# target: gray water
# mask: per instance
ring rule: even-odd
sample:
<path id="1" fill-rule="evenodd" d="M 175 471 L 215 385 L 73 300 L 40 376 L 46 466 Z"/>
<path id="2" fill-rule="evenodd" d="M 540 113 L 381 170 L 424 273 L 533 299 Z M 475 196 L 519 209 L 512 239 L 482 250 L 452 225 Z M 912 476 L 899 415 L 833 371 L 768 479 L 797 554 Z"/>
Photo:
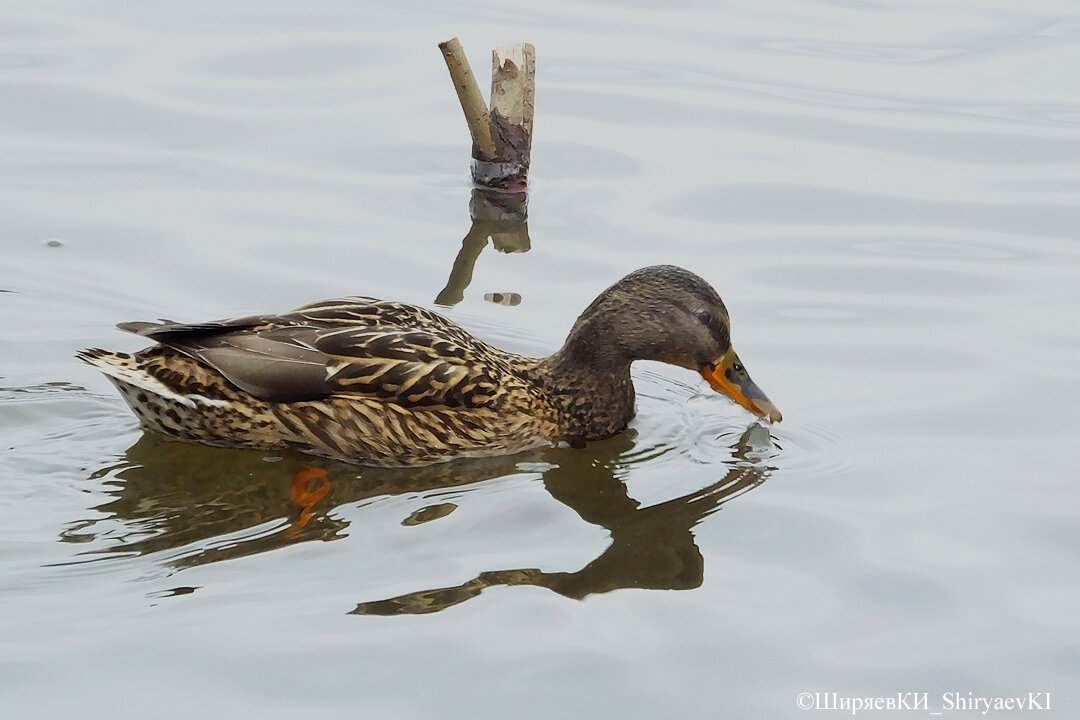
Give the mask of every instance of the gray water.
<path id="1" fill-rule="evenodd" d="M 559 3 L 354 3 L 316 2 L 40 2 L 5 6 L 0 16 L 0 690 L 8 717 L 508 718 L 802 717 L 800 692 L 871 698 L 926 692 L 925 707 L 872 714 L 889 717 L 965 716 L 943 698 L 1049 695 L 1050 711 L 994 712 L 993 717 L 1077 717 L 1080 712 L 1080 497 L 1077 449 L 1080 273 L 1080 9 L 1074 3 L 964 2 Z M 312 459 L 172 444 L 144 435 L 107 380 L 71 357 L 80 347 L 140 348 L 113 323 L 161 317 L 193 321 L 290 308 L 322 298 L 363 293 L 433 306 L 460 252 L 479 256 L 460 303 L 442 311 L 486 340 L 521 353 L 550 353 L 595 294 L 630 270 L 656 262 L 683 265 L 708 279 L 727 301 L 739 354 L 786 419 L 766 430 L 691 373 L 661 365 L 635 366 L 640 411 L 629 432 L 579 451 L 554 449 L 491 461 L 392 473 L 323 462 L 330 490 L 305 514 L 290 497 L 291 478 Z M 458 34 L 482 80 L 491 46 L 528 39 L 538 50 L 538 86 L 527 253 L 461 247 L 469 228 L 468 136 L 436 43 Z M 514 307 L 484 300 L 497 292 L 521 295 Z"/>

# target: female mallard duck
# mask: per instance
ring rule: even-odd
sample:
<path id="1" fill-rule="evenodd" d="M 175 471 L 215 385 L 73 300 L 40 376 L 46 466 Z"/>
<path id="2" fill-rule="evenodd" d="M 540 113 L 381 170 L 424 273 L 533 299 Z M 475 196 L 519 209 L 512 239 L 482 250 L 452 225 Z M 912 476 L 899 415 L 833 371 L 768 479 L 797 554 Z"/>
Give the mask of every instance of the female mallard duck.
<path id="1" fill-rule="evenodd" d="M 123 322 L 119 327 L 158 343 L 133 355 L 96 349 L 83 350 L 78 356 L 108 375 L 145 427 L 176 439 L 221 446 L 296 450 L 370 465 L 406 466 L 440 462 L 454 457 L 502 454 L 565 441 L 577 447 L 585 441 L 609 437 L 625 429 L 634 412 L 634 390 L 629 371 L 633 360 L 656 360 L 699 371 L 712 386 L 759 416 L 776 423 L 782 415 L 750 378 L 730 343 L 728 313 L 718 294 L 702 278 L 675 266 L 658 266 L 635 271 L 604 291 L 578 318 L 561 350 L 544 359 L 509 354 L 473 337 L 450 320 L 417 306 L 360 297 L 319 302 L 281 315 L 263 315 L 197 324 Z"/>

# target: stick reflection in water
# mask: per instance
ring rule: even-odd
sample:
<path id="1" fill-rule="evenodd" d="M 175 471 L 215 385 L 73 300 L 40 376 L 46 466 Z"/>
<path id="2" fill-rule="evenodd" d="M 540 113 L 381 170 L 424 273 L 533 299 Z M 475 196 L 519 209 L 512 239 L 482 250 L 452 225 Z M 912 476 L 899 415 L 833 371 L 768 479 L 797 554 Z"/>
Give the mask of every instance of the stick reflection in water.
<path id="1" fill-rule="evenodd" d="M 525 253 L 531 248 L 527 219 L 527 193 L 508 193 L 475 188 L 472 192 L 470 206 L 471 228 L 462 241 L 462 246 L 455 260 L 445 287 L 435 298 L 435 303 L 445 306 L 454 306 L 464 298 L 464 291 L 471 283 L 475 264 L 490 239 L 496 250 L 501 253 Z M 485 299 L 501 304 L 516 305 L 522 300 L 520 294 L 504 292 L 485 294 Z"/>

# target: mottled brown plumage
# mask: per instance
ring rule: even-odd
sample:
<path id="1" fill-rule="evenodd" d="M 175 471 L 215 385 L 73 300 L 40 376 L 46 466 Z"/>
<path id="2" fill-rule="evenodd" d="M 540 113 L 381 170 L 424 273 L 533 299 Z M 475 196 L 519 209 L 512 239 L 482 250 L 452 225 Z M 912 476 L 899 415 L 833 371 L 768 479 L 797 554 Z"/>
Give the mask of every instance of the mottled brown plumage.
<path id="1" fill-rule="evenodd" d="M 500 454 L 563 441 L 574 444 L 610 436 L 624 429 L 634 412 L 634 391 L 628 368 L 635 359 L 653 359 L 699 370 L 712 382 L 727 355 L 744 374 L 730 346 L 727 312 L 717 294 L 705 281 L 682 269 L 663 265 L 634 272 L 600 295 L 579 318 L 562 349 L 543 360 L 506 353 L 470 335 L 448 319 L 420 307 L 363 297 L 323 301 L 280 315 L 263 315 L 199 324 L 122 323 L 119 327 L 158 343 L 134 355 L 91 349 L 78 356 L 108 374 L 145 427 L 173 438 L 213 445 L 270 449 L 285 448 L 372 465 L 389 466 L 420 465 L 458 457 Z M 773 420 L 780 416 L 746 376 L 744 382 L 729 370 L 729 379 L 750 397 L 734 399 Z"/>

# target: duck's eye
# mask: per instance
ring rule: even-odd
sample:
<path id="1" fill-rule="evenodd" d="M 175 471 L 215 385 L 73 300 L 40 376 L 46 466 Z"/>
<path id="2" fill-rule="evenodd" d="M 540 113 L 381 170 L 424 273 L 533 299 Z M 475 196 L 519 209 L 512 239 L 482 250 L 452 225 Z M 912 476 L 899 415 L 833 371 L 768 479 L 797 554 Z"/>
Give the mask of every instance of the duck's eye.
<path id="1" fill-rule="evenodd" d="M 711 325 L 713 322 L 713 316 L 707 311 L 702 311 L 697 313 L 697 317 L 701 323 L 707 326 Z"/>
<path id="2" fill-rule="evenodd" d="M 744 366 L 739 362 L 735 362 L 732 366 L 733 371 L 741 375 L 745 372 Z"/>

